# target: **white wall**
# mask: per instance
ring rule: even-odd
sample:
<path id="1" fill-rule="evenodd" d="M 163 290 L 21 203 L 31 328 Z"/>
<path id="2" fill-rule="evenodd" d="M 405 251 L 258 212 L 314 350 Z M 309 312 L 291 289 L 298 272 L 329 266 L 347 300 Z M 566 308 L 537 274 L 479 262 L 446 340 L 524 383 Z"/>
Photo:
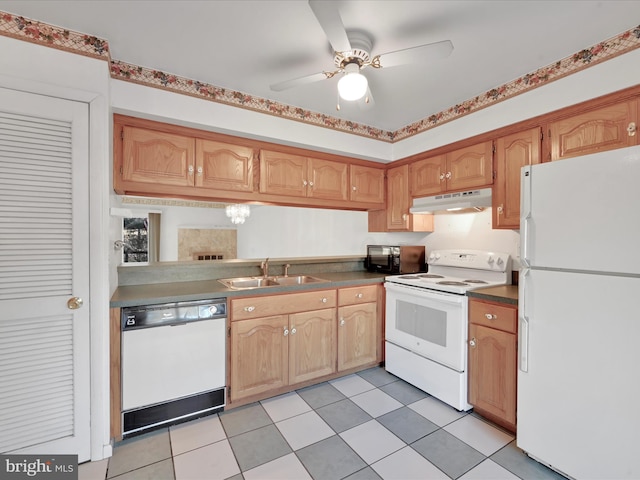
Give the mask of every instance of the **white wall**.
<path id="1" fill-rule="evenodd" d="M 358 212 L 305 208 L 261 206 L 253 209 L 251 215 L 244 224 L 238 227 L 238 257 L 243 258 L 281 258 L 305 256 L 364 255 L 368 216 L 366 212 Z"/>

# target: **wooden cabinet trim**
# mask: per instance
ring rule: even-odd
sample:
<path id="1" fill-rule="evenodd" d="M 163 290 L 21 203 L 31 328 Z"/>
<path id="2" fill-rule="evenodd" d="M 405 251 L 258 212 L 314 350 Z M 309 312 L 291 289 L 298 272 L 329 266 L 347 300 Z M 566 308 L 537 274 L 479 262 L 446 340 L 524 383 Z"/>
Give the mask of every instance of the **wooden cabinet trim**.
<path id="1" fill-rule="evenodd" d="M 481 325 L 511 333 L 517 333 L 517 308 L 513 306 L 483 301 L 475 299 L 471 299 L 469 303 L 469 318 L 471 323 Z"/>
<path id="2" fill-rule="evenodd" d="M 257 318 L 275 315 L 286 314 L 331 308 L 337 306 L 337 294 L 335 289 L 328 290 L 316 290 L 307 292 L 293 293 L 286 293 L 278 295 L 268 295 L 249 297 L 243 297 L 231 298 L 229 312 L 231 321 L 242 320 L 252 318 Z"/>
<path id="3" fill-rule="evenodd" d="M 377 302 L 377 293 L 378 289 L 377 285 L 362 285 L 364 286 L 348 287 L 343 287 L 338 290 L 338 305 L 342 306 L 347 305 L 351 305 L 361 303 Z"/>

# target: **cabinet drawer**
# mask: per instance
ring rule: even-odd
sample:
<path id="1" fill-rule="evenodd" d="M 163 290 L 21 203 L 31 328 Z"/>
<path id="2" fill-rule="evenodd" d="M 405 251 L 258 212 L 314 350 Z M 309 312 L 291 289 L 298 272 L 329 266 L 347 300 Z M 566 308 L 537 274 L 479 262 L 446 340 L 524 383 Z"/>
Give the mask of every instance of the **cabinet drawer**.
<path id="1" fill-rule="evenodd" d="M 516 333 L 517 329 L 517 308 L 495 303 L 476 300 L 472 299 L 469 303 L 469 314 L 470 322 L 475 324 L 482 325 L 493 328 L 512 333 Z"/>
<path id="2" fill-rule="evenodd" d="M 232 321 L 253 318 L 294 313 L 335 307 L 337 302 L 337 297 L 336 290 L 322 290 L 317 291 L 267 296 L 236 298 L 232 298 L 230 312 Z"/>
<path id="3" fill-rule="evenodd" d="M 365 286 L 342 288 L 338 290 L 338 297 L 339 305 L 349 305 L 362 303 L 377 302 L 377 293 L 378 285 L 367 285 Z"/>

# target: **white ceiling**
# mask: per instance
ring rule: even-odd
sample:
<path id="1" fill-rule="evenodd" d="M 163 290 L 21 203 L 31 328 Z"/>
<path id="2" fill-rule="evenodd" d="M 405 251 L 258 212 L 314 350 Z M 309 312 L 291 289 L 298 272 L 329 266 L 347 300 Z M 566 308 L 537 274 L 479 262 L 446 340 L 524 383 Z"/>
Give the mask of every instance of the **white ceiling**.
<path id="1" fill-rule="evenodd" d="M 370 109 L 341 101 L 341 111 L 335 111 L 337 77 L 279 92 L 270 91 L 269 85 L 285 80 L 333 69 L 333 53 L 322 29 L 305 0 L 212 0 L 208 1 L 78 0 L 0 0 L 0 10 L 107 39 L 113 59 L 166 72 L 390 131 L 394 131 L 612 37 L 640 24 L 640 1 L 551 1 L 534 1 L 344 0 L 336 2 L 346 30 L 365 30 L 373 39 L 373 55 L 448 39 L 453 42 L 454 50 L 450 57 L 427 64 L 417 64 L 378 70 L 366 69 L 375 102 Z"/>

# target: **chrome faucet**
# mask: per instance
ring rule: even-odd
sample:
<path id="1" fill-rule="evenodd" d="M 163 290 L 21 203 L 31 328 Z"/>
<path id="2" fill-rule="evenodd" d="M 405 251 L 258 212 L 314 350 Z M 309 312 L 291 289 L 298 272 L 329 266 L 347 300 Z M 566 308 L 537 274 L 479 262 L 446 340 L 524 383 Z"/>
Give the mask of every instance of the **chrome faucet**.
<path id="1" fill-rule="evenodd" d="M 261 264 L 261 268 L 263 272 L 263 277 L 268 277 L 268 267 L 269 267 L 268 263 L 269 261 L 269 257 L 267 257 Z"/>
<path id="2" fill-rule="evenodd" d="M 291 265 L 287 263 L 287 264 L 284 265 L 284 276 L 287 277 L 288 275 L 288 270 L 290 266 Z"/>

